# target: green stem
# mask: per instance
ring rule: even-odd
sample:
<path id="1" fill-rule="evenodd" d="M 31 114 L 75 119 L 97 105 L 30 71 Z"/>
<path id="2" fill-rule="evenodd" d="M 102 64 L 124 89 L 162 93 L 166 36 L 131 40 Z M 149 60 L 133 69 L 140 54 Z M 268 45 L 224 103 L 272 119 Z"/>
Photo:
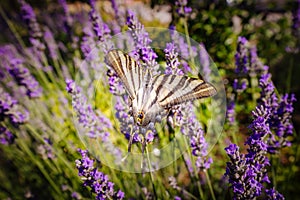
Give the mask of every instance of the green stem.
<path id="1" fill-rule="evenodd" d="M 157 199 L 159 199 L 157 197 L 156 188 L 155 190 L 154 180 L 151 168 L 151 164 L 148 150 L 148 148 L 146 145 L 146 150 L 147 158 L 149 169 L 150 177 L 153 189 L 154 194 L 154 198 Z"/>
<path id="2" fill-rule="evenodd" d="M 192 64 L 192 68 L 196 67 L 195 66 L 195 64 L 194 57 L 192 55 L 191 41 L 190 40 L 189 33 L 188 29 L 187 20 L 186 18 L 183 18 L 183 22 L 185 33 L 188 46 L 189 50 L 189 52 Z"/>
<path id="3" fill-rule="evenodd" d="M 201 199 L 204 199 L 204 196 L 203 191 L 200 184 L 200 180 L 198 176 L 197 169 L 196 164 L 195 166 L 195 161 L 190 149 L 186 139 L 186 137 L 184 137 L 184 141 L 187 148 L 188 154 L 191 159 L 192 167 L 193 165 L 194 173 L 195 173 L 194 176 L 196 179 L 196 181 L 198 189 Z"/>
<path id="4" fill-rule="evenodd" d="M 292 74 L 294 62 L 294 58 L 293 56 L 290 60 L 289 66 L 290 64 L 287 78 L 286 85 L 287 89 L 286 89 L 288 94 L 289 92 L 290 94 L 291 84 Z"/>
<path id="5" fill-rule="evenodd" d="M 209 175 L 207 170 L 204 171 L 205 173 L 208 184 L 211 195 L 213 200 L 216 200 L 214 192 L 212 186 Z"/>
<path id="6" fill-rule="evenodd" d="M 21 148 L 25 151 L 32 161 L 34 161 L 36 165 L 44 176 L 48 181 L 52 187 L 55 191 L 58 196 L 62 196 L 61 191 L 58 186 L 51 178 L 47 172 L 44 167 L 40 162 L 39 160 L 35 159 L 35 157 L 25 144 L 22 143 L 24 142 L 20 142 L 19 144 Z"/>

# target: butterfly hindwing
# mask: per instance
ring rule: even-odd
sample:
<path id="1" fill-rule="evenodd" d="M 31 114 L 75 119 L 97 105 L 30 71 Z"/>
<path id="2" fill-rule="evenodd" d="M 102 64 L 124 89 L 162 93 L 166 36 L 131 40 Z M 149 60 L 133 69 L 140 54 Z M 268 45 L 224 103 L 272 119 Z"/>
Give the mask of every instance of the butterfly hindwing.
<path id="1" fill-rule="evenodd" d="M 216 93 L 216 89 L 210 84 L 201 79 L 184 76 L 174 75 L 160 75 L 153 78 L 152 86 L 151 87 L 153 91 L 151 93 L 157 97 L 152 101 L 157 101 L 161 107 L 165 108 L 169 108 L 175 105 L 180 104 L 184 102 L 193 100 L 207 97 L 212 96 Z"/>

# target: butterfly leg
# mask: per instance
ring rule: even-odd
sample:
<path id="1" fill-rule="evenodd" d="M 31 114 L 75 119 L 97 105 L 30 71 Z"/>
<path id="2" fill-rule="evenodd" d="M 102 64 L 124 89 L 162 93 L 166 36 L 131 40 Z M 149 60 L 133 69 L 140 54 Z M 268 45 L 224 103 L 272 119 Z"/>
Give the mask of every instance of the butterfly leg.
<path id="1" fill-rule="evenodd" d="M 131 147 L 133 139 L 134 134 L 133 133 L 133 125 L 131 125 L 129 126 L 130 130 L 130 136 L 128 146 L 128 151 L 126 155 L 125 154 L 125 158 L 124 156 L 121 161 L 123 161 L 121 162 L 125 161 L 131 151 Z"/>
<path id="2" fill-rule="evenodd" d="M 131 148 L 133 140 L 134 134 L 133 129 L 133 125 L 130 126 L 131 131 L 130 132 L 130 136 L 128 146 L 128 153 L 132 152 L 131 151 Z"/>

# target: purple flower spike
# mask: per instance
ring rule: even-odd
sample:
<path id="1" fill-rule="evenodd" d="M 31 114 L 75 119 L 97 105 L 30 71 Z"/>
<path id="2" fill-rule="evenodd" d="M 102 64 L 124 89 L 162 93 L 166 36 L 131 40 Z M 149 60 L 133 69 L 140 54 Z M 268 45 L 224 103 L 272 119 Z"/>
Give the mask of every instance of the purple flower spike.
<path id="1" fill-rule="evenodd" d="M 11 58 L 10 65 L 8 69 L 8 70 L 12 77 L 16 80 L 17 84 L 25 87 L 27 91 L 27 95 L 31 98 L 36 98 L 41 96 L 42 94 L 42 89 L 39 84 L 36 80 L 30 73 L 30 72 L 27 68 L 23 66 L 23 60 L 16 58 Z"/>
<path id="2" fill-rule="evenodd" d="M 176 12 L 180 15 L 178 16 L 184 17 L 188 17 L 192 11 L 192 8 L 187 6 L 187 2 L 188 4 L 187 0 L 177 0 L 175 3 L 175 4 L 177 7 Z"/>
<path id="3" fill-rule="evenodd" d="M 87 134 L 92 138 L 100 137 L 101 138 L 105 141 L 107 140 L 108 133 L 107 133 L 106 129 L 110 129 L 112 126 L 110 122 L 103 114 L 99 113 L 99 115 L 96 115 L 93 110 L 91 106 L 91 105 L 88 104 L 86 99 L 81 92 L 81 88 L 77 86 L 73 80 L 66 80 L 66 84 L 67 84 L 66 88 L 67 92 L 71 94 L 72 96 L 72 103 L 73 107 L 77 114 L 78 120 L 81 125 L 87 129 Z"/>
<path id="4" fill-rule="evenodd" d="M 284 196 L 277 191 L 276 192 L 275 188 L 270 188 L 272 189 L 266 189 L 267 199 L 272 200 L 283 200 L 285 199 Z"/>
<path id="5" fill-rule="evenodd" d="M 3 88 L 0 87 L 0 121 L 2 121 L 5 119 L 3 118 L 8 118 L 13 125 L 17 126 L 26 122 L 29 118 L 29 114 L 27 110 L 21 110 L 16 100 L 11 97 L 10 94 L 4 91 Z"/>
<path id="6" fill-rule="evenodd" d="M 127 20 L 126 24 L 127 24 L 132 37 L 134 41 L 134 50 L 132 53 L 138 61 L 139 60 L 140 60 L 144 62 L 149 68 L 152 72 L 153 75 L 156 75 L 160 73 L 158 70 L 159 66 L 157 62 L 156 61 L 157 55 L 152 49 L 150 45 L 151 41 L 150 37 L 149 39 L 149 34 L 145 31 L 144 26 L 138 20 L 134 12 L 128 10 L 127 16 Z"/>
<path id="7" fill-rule="evenodd" d="M 178 60 L 178 54 L 177 49 L 174 43 L 167 43 L 166 46 L 165 51 L 164 49 L 166 60 L 167 66 L 165 72 L 167 74 L 172 74 L 183 75 L 183 71 L 180 69 L 179 68 L 180 62 Z"/>
<path id="8" fill-rule="evenodd" d="M 237 50 L 235 56 L 235 60 L 236 68 L 235 72 L 238 74 L 247 74 L 249 69 L 249 61 L 248 50 L 246 46 L 248 42 L 246 38 L 244 37 L 239 37 L 238 40 Z"/>
<path id="9" fill-rule="evenodd" d="M 0 144 L 4 145 L 8 145 L 13 144 L 15 137 L 6 127 L 0 126 Z"/>
<path id="10" fill-rule="evenodd" d="M 19 2 L 21 6 L 21 11 L 22 17 L 27 26 L 29 31 L 30 39 L 29 39 L 32 45 L 37 52 L 39 51 L 43 51 L 45 50 L 45 46 L 42 41 L 41 39 L 43 36 L 43 34 L 41 30 L 37 21 L 36 16 L 31 6 L 28 4 L 23 0 L 19 0 Z"/>
<path id="11" fill-rule="evenodd" d="M 120 190 L 116 192 L 114 189 L 114 183 L 110 182 L 108 176 L 101 172 L 96 168 L 94 166 L 94 160 L 88 157 L 88 151 L 79 149 L 78 151 L 81 155 L 82 158 L 75 161 L 76 165 L 76 167 L 78 170 L 78 174 L 84 181 L 84 186 L 87 187 L 91 188 L 92 193 L 96 194 L 96 199 L 102 200 L 107 199 L 116 199 L 120 200 L 124 198 L 125 197 L 124 193 Z"/>

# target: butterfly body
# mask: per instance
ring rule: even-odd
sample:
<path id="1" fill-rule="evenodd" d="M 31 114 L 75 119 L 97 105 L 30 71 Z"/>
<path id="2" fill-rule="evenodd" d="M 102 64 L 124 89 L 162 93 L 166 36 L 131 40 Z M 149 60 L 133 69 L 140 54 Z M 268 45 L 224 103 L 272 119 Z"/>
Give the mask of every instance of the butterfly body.
<path id="1" fill-rule="evenodd" d="M 159 75 L 152 77 L 148 70 L 139 66 L 135 60 L 128 55 L 119 50 L 110 50 L 105 58 L 106 64 L 113 68 L 124 85 L 125 89 L 128 94 L 131 101 L 132 114 L 137 125 L 142 126 L 147 126 L 150 122 L 154 122 L 158 116 L 163 117 L 167 115 L 172 107 L 181 103 L 214 95 L 216 93 L 216 89 L 210 84 L 201 79 L 184 76 L 174 75 Z"/>

